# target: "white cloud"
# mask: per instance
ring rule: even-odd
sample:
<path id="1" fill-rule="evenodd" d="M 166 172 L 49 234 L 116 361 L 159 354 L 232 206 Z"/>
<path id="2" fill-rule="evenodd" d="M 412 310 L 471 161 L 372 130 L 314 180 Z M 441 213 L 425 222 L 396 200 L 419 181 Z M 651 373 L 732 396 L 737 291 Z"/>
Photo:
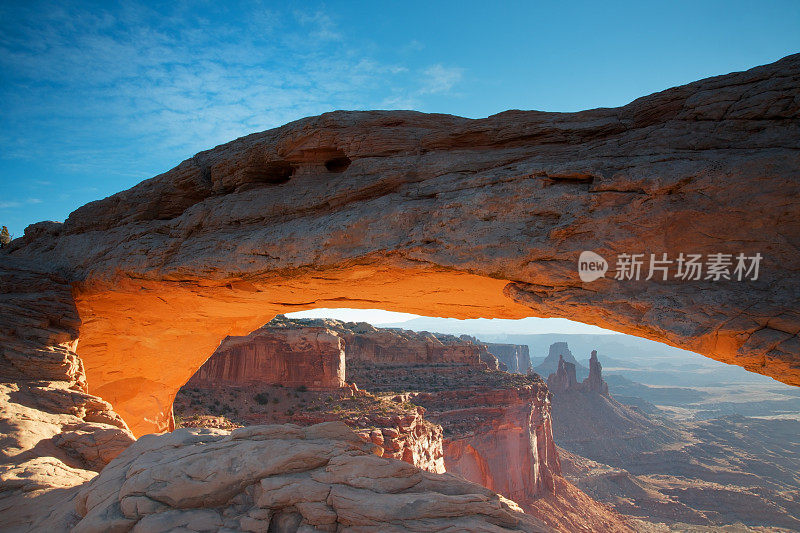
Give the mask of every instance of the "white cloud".
<path id="1" fill-rule="evenodd" d="M 39 204 L 42 203 L 42 200 L 38 198 L 29 198 L 23 201 L 18 200 L 0 201 L 0 209 L 9 209 L 22 207 L 25 205 Z"/>
<path id="2" fill-rule="evenodd" d="M 188 4 L 176 4 L 172 11 L 157 12 L 143 5 L 127 4 L 111 13 L 55 3 L 38 5 L 36 9 L 10 14 L 11 8 L 0 7 L 0 68 L 6 74 L 0 90 L 0 142 L 5 156 L 34 160 L 51 159 L 63 172 L 105 174 L 143 179 L 166 169 L 155 164 L 173 165 L 197 152 L 247 134 L 334 109 L 417 108 L 426 94 L 446 94 L 461 80 L 462 70 L 437 64 L 423 70 L 424 82 L 419 86 L 420 70 L 401 63 L 381 61 L 347 38 L 331 16 L 322 12 L 280 14 L 257 4 L 235 21 L 213 20 L 198 16 Z"/>
<path id="3" fill-rule="evenodd" d="M 440 64 L 429 66 L 423 73 L 424 77 L 420 94 L 434 94 L 447 93 L 461 80 L 463 73 L 463 69 L 455 67 L 446 67 Z"/>

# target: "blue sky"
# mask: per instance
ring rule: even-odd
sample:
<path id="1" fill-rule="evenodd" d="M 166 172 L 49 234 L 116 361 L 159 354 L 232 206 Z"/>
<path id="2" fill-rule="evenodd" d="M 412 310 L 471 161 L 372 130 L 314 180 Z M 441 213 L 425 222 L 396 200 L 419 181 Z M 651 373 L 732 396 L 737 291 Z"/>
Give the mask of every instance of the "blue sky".
<path id="1" fill-rule="evenodd" d="M 41 220 L 62 220 L 79 205 L 107 196 L 167 170 L 201 150 L 296 119 L 336 109 L 413 109 L 479 118 L 511 108 L 563 111 L 622 105 L 638 97 L 705 77 L 749 68 L 800 51 L 800 1 L 526 2 L 296 2 L 51 2 L 6 0 L 0 7 L 0 223 L 20 237 L 26 225 Z M 392 322 L 404 317 L 353 311 L 343 318 Z M 540 331 L 565 326 L 551 321 L 537 324 Z"/>
<path id="2" fill-rule="evenodd" d="M 800 1 L 716 2 L 695 0 L 691 2 L 510 2 L 497 6 L 487 2 L 177 2 L 158 4 L 127 2 L 3 2 L 0 11 L 0 219 L 18 237 L 26 225 L 41 220 L 61 220 L 81 204 L 115 193 L 170 168 L 199 151 L 250 133 L 334 109 L 414 109 L 480 118 L 510 108 L 567 111 L 624 104 L 639 96 L 711 75 L 749 68 L 800 51 Z"/>

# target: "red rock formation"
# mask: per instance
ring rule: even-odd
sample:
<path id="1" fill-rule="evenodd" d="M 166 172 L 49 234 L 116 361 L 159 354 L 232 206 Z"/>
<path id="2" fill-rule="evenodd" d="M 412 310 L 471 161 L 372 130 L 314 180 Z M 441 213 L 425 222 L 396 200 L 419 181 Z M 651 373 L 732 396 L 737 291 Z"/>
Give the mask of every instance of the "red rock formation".
<path id="1" fill-rule="evenodd" d="M 68 488 L 79 485 L 89 479 L 134 442 L 133 436 L 124 422 L 108 402 L 88 393 L 82 360 L 75 353 L 79 321 L 69 285 L 64 278 L 4 256 L 0 262 L 0 492 L 0 530 L 29 530 L 31 522 L 50 511 L 41 502 L 54 506 L 63 500 L 69 502 Z"/>
<path id="2" fill-rule="evenodd" d="M 78 352 L 84 362 L 90 391 L 111 402 L 138 435 L 168 427 L 170 403 L 178 389 L 226 335 L 245 335 L 280 312 L 317 307 L 369 307 L 456 318 L 485 317 L 561 316 L 668 343 L 800 385 L 800 317 L 796 308 L 800 257 L 791 237 L 800 233 L 797 215 L 800 107 L 800 54 L 769 65 L 700 81 L 641 98 L 623 107 L 574 113 L 508 112 L 477 120 L 409 112 L 337 112 L 302 120 L 207 150 L 149 181 L 74 211 L 63 224 L 38 223 L 0 252 L 67 275 L 81 320 Z M 577 275 L 576 261 L 584 250 L 594 250 L 614 265 L 617 253 L 667 254 L 673 260 L 681 253 L 762 255 L 757 280 L 617 280 L 609 274 L 587 286 Z"/>
<path id="3" fill-rule="evenodd" d="M 293 320 L 281 315 L 269 322 L 261 329 L 278 331 L 283 328 L 306 327 L 324 327 L 336 332 L 344 341 L 344 348 L 347 360 L 381 364 L 397 364 L 453 363 L 482 366 L 482 359 L 487 349 L 479 344 L 450 335 L 390 328 L 377 328 L 367 323 L 349 323 L 331 319 L 319 319 Z"/>
<path id="4" fill-rule="evenodd" d="M 425 411 L 421 406 L 409 415 L 394 418 L 388 422 L 381 420 L 369 420 L 378 427 L 365 429 L 361 429 L 356 431 L 363 439 L 380 447 L 380 456 L 402 460 L 430 472 L 441 473 L 445 472 L 442 432 L 442 427 L 437 424 L 432 424 L 423 418 Z"/>
<path id="5" fill-rule="evenodd" d="M 604 395 L 609 395 L 608 384 L 603 380 L 602 373 L 602 366 L 597 357 L 597 351 L 592 349 L 590 360 L 590 366 L 589 375 L 582 383 L 582 390 L 589 392 L 593 392 Z"/>
<path id="6" fill-rule="evenodd" d="M 218 385 L 277 384 L 293 387 L 299 386 L 320 389 L 341 387 L 345 385 L 345 358 L 343 341 L 336 333 L 326 328 L 314 327 L 301 327 L 276 330 L 261 329 L 247 336 L 226 338 L 214 354 L 197 371 L 189 381 L 188 386 L 205 387 Z"/>
<path id="7" fill-rule="evenodd" d="M 578 384 L 576 374 L 575 364 L 566 361 L 563 356 L 559 356 L 557 371 L 547 377 L 547 386 L 554 393 L 578 389 Z"/>
<path id="8" fill-rule="evenodd" d="M 480 484 L 524 505 L 541 495 L 554 492 L 554 476 L 560 475 L 560 466 L 553 439 L 547 389 L 541 385 L 495 390 L 484 388 L 471 388 L 431 393 L 419 393 L 413 400 L 428 409 L 428 418 L 446 428 L 446 437 L 443 443 L 445 466 L 448 472 L 459 474 L 466 479 Z"/>

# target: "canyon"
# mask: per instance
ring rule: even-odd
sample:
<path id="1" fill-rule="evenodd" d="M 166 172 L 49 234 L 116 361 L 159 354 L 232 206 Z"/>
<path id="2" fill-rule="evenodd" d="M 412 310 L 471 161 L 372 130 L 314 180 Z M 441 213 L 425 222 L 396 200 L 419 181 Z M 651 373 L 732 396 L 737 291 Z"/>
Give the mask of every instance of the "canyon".
<path id="1" fill-rule="evenodd" d="M 728 416 L 698 422 L 669 419 L 652 406 L 650 412 L 619 402 L 609 392 L 596 351 L 591 353 L 589 376 L 579 383 L 575 379 L 575 366 L 561 357 L 557 372 L 549 376 L 547 382 L 553 394 L 552 407 L 554 439 L 558 447 L 564 476 L 595 499 L 608 504 L 627 518 L 637 531 L 717 531 L 721 529 L 744 532 L 797 530 L 800 526 L 800 478 L 796 475 L 800 468 L 800 421 L 792 419 L 778 420 Z M 566 347 L 561 346 L 554 351 L 564 353 Z"/>
<path id="2" fill-rule="evenodd" d="M 327 331 L 304 340 L 328 354 L 321 368 L 307 349 L 306 369 L 292 377 L 287 365 L 271 368 L 233 365 L 236 349 L 203 372 L 234 379 L 251 374 L 276 382 L 318 370 L 308 392 L 318 395 L 330 387 L 390 416 L 379 432 L 359 436 L 340 423 L 260 425 L 234 429 L 186 428 L 156 436 L 174 427 L 172 408 L 179 391 L 226 338 L 245 337 L 281 313 L 321 307 L 374 308 L 456 318 L 566 317 L 680 347 L 800 386 L 799 254 L 800 54 L 774 63 L 669 89 L 616 108 L 564 113 L 509 111 L 481 119 L 402 111 L 332 112 L 247 136 L 203 152 L 130 189 L 80 207 L 63 222 L 37 222 L 0 251 L 0 424 L 4 448 L 0 468 L 0 526 L 10 530 L 202 530 L 204 524 L 243 530 L 275 528 L 366 531 L 379 525 L 388 531 L 458 528 L 474 531 L 629 528 L 623 520 L 557 473 L 558 456 L 548 432 L 563 426 L 549 419 L 547 385 L 535 375 L 504 373 L 488 349 L 459 347 L 432 333 L 411 352 L 421 367 L 394 411 L 381 395 L 403 370 L 377 349 L 344 370 L 376 390 L 365 394 L 343 384 L 341 352 Z M 586 249 L 610 259 L 620 253 L 762 256 L 758 278 L 620 280 L 610 274 L 587 285 L 577 276 L 577 258 Z M 487 448 L 490 434 L 525 468 L 525 476 L 488 479 L 485 467 L 507 459 Z M 442 426 L 442 463 L 520 498 L 520 503 L 439 469 L 438 432 L 419 419 Z M 600 439 L 597 456 L 576 438 L 573 449 L 612 465 L 614 439 Z M 415 426 L 385 449 L 376 443 L 401 427 Z M 383 455 L 403 441 L 403 462 Z M 682 458 L 703 452 L 697 448 L 682 448 Z M 657 438 L 671 438 L 668 428 L 657 430 Z M 628 409 L 621 411 L 631 425 L 636 419 Z"/>
<path id="3" fill-rule="evenodd" d="M 304 426 L 326 421 L 342 421 L 357 432 L 365 442 L 376 445 L 380 456 L 402 460 L 431 472 L 447 472 L 478 484 L 516 502 L 527 513 L 556 529 L 575 531 L 631 531 L 619 516 L 590 498 L 563 478 L 553 437 L 548 389 L 540 377 L 497 370 L 497 360 L 489 349 L 499 348 L 513 354 L 528 353 L 527 347 L 503 344 L 487 345 L 472 337 L 376 327 L 366 323 L 347 323 L 330 319 L 290 319 L 280 315 L 245 338 L 236 338 L 236 357 L 257 366 L 268 366 L 272 358 L 280 362 L 296 360 L 312 381 L 319 370 L 306 368 L 306 344 L 297 341 L 313 331 L 335 332 L 343 341 L 345 387 L 313 392 L 304 386 L 289 388 L 264 382 L 255 387 L 249 376 L 238 383 L 229 382 L 227 368 L 240 366 L 232 360 L 227 338 L 198 372 L 204 380 L 190 379 L 178 394 L 175 405 L 176 420 L 194 427 L 214 428 L 290 422 Z M 275 342 L 267 348 L 261 340 L 266 337 Z M 296 346 L 298 358 L 291 357 Z"/>
<path id="4" fill-rule="evenodd" d="M 431 316 L 517 318 L 532 316 L 566 317 L 675 345 L 794 384 L 800 384 L 800 319 L 795 306 L 800 287 L 796 249 L 800 122 L 798 101 L 800 54 L 767 65 L 707 79 L 646 96 L 620 108 L 561 113 L 510 111 L 479 119 L 401 111 L 332 112 L 250 135 L 198 154 L 169 171 L 122 192 L 76 209 L 63 223 L 37 222 L 1 253 L 63 275 L 71 285 L 80 323 L 78 353 L 84 363 L 89 391 L 111 403 L 136 436 L 167 429 L 173 396 L 226 336 L 248 334 L 282 312 L 319 307 L 379 308 Z M 585 285 L 577 275 L 577 258 L 588 249 L 611 261 L 619 253 L 666 254 L 674 260 L 680 253 L 761 255 L 760 274 L 756 280 L 721 279 L 716 281 L 682 279 L 618 280 L 610 275 Z"/>

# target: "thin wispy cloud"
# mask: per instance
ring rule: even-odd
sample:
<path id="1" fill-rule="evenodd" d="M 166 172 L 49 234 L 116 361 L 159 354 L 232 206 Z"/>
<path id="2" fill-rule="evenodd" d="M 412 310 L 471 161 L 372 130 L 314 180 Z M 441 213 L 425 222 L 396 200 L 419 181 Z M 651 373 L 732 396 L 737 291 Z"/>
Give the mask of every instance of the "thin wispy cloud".
<path id="1" fill-rule="evenodd" d="M 44 202 L 38 198 L 29 198 L 24 200 L 20 200 L 0 201 L 0 209 L 5 209 L 18 208 L 28 205 L 40 204 Z"/>
<path id="2" fill-rule="evenodd" d="M 423 71 L 424 77 L 423 85 L 420 94 L 438 94 L 450 92 L 456 84 L 461 81 L 463 74 L 463 69 L 455 67 L 447 67 L 440 64 L 435 64 Z"/>
<path id="3" fill-rule="evenodd" d="M 79 205 L 113 193 L 166 170 L 198 152 L 254 132 L 266 130 L 300 118 L 338 109 L 425 108 L 426 95 L 444 95 L 458 87 L 460 71 L 456 66 L 442 66 L 420 40 L 410 40 L 406 46 L 388 50 L 363 39 L 339 13 L 316 6 L 297 8 L 251 0 L 240 0 L 232 3 L 202 4 L 179 2 L 157 8 L 134 2 L 90 6 L 51 1 L 0 4 L 0 182 L 4 183 L 3 219 L 18 235 L 26 225 L 44 218 L 62 219 Z M 58 192 L 36 202 L 25 199 L 57 184 Z"/>
<path id="4" fill-rule="evenodd" d="M 153 161 L 154 155 L 173 161 L 254 131 L 275 127 L 291 120 L 340 108 L 373 108 L 386 100 L 386 94 L 399 86 L 409 102 L 421 94 L 446 92 L 459 80 L 460 70 L 435 65 L 421 73 L 426 81 L 415 89 L 415 73 L 404 64 L 380 62 L 346 39 L 331 17 L 321 11 L 281 13 L 256 8 L 257 16 L 234 25 L 208 20 L 176 7 L 173 13 L 157 13 L 146 7 L 130 5 L 114 13 L 53 4 L 37 11 L 13 14 L 7 7 L 2 20 L 15 19 L 15 29 L 0 37 L 0 69 L 7 73 L 3 89 L 1 146 L 6 157 L 37 159 L 50 152 L 58 155 L 57 166 L 69 172 L 115 168 L 123 174 L 153 172 L 142 161 Z"/>

